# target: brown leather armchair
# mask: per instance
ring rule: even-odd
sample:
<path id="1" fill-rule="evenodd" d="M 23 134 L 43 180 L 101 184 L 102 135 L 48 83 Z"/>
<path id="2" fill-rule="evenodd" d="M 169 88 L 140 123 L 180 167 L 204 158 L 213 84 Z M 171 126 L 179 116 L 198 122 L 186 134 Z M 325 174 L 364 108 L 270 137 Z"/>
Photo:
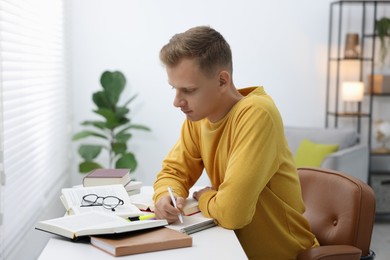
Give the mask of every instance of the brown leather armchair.
<path id="1" fill-rule="evenodd" d="M 372 188 L 363 182 L 356 178 L 346 174 L 326 169 L 314 168 L 299 168 L 298 171 L 301 183 L 302 190 L 302 194 L 306 209 L 304 214 L 311 226 L 313 232 L 316 236 L 321 246 L 305 250 L 298 255 L 298 260 L 318 259 L 334 260 L 371 259 L 375 259 L 375 253 L 370 250 L 370 245 L 373 227 L 375 219 L 375 196 Z"/>

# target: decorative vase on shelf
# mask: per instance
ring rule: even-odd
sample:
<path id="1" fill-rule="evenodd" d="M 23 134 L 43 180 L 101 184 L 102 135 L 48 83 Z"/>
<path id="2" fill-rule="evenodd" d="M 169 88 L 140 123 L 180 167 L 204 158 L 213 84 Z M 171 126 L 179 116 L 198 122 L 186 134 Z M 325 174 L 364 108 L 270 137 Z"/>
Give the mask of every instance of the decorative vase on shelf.
<path id="1" fill-rule="evenodd" d="M 373 150 L 373 152 L 378 153 L 390 153 L 390 149 L 386 146 L 386 142 L 390 140 L 390 121 L 380 120 L 379 119 L 376 123 L 376 139 L 381 145 L 381 146 Z"/>

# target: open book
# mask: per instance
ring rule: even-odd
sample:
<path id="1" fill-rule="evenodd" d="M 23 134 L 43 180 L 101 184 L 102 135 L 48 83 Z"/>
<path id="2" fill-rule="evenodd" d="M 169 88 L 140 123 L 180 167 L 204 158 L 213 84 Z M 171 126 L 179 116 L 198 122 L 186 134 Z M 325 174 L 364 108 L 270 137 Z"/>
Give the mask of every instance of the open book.
<path id="1" fill-rule="evenodd" d="M 122 233 L 125 232 L 140 230 L 156 227 L 164 226 L 168 224 L 166 220 L 158 220 L 130 221 L 116 215 L 104 212 L 95 212 L 91 212 L 83 213 L 75 215 L 67 216 L 38 222 L 35 227 L 37 229 L 69 238 L 73 240 L 83 236 L 106 234 Z"/>
<path id="2" fill-rule="evenodd" d="M 143 215 L 144 213 L 141 211 L 134 205 L 131 202 L 127 192 L 123 185 L 119 184 L 114 185 L 109 185 L 88 187 L 84 187 L 80 186 L 72 188 L 66 188 L 62 189 L 62 194 L 60 197 L 63 204 L 69 215 L 78 214 L 94 211 L 92 212 L 105 212 L 114 213 L 117 215 L 125 218 L 130 217 Z M 83 196 L 88 194 L 95 194 L 100 197 L 113 196 L 120 198 L 124 202 L 123 205 L 118 205 L 115 209 L 115 211 L 99 206 L 81 207 L 82 203 Z"/>

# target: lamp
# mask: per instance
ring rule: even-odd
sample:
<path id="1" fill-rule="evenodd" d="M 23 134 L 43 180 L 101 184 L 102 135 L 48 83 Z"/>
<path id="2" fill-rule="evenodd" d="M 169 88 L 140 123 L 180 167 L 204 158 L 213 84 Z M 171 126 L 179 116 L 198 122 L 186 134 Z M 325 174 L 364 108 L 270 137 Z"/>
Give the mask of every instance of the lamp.
<path id="1" fill-rule="evenodd" d="M 364 94 L 364 83 L 360 81 L 348 81 L 342 83 L 342 100 L 346 102 L 358 102 L 362 101 Z"/>

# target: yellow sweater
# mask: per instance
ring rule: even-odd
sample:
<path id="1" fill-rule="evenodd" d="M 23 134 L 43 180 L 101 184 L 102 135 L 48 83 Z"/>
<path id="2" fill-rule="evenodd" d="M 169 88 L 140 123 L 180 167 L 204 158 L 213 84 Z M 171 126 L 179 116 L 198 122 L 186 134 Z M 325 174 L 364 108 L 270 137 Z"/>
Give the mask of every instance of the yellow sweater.
<path id="1" fill-rule="evenodd" d="M 165 193 L 169 184 L 178 196 L 187 197 L 189 188 L 192 187 L 205 168 L 215 191 L 205 192 L 201 197 L 199 203 L 199 208 L 205 216 L 214 218 L 221 227 L 234 230 L 241 244 L 249 259 L 296 259 L 297 254 L 303 249 L 319 245 L 311 231 L 308 223 L 302 215 L 304 208 L 299 180 L 290 150 L 284 135 L 284 129 L 281 117 L 271 98 L 267 95 L 261 86 L 239 90 L 245 97 L 238 102 L 223 119 L 213 124 L 206 119 L 195 122 L 186 119 L 182 128 L 180 140 L 176 144 L 163 162 L 163 167 L 154 185 L 155 193 L 154 198 L 156 202 Z"/>

